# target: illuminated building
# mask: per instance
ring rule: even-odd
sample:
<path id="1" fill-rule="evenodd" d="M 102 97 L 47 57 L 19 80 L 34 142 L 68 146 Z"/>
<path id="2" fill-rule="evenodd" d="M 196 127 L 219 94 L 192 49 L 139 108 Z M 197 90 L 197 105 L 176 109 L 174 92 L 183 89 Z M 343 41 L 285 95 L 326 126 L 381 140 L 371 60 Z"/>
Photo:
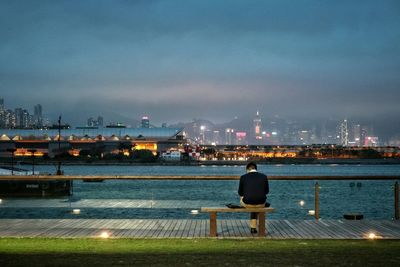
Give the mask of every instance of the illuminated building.
<path id="1" fill-rule="evenodd" d="M 21 128 L 23 127 L 23 109 L 21 108 L 16 108 L 14 112 L 15 116 L 16 127 Z"/>
<path id="2" fill-rule="evenodd" d="M 349 141 L 348 136 L 348 126 L 347 121 L 345 118 L 342 123 L 341 123 L 339 127 L 340 131 L 340 141 L 342 146 L 348 146 Z"/>
<path id="3" fill-rule="evenodd" d="M 203 125 L 201 125 L 200 128 L 200 144 L 205 144 L 205 133 L 206 127 Z"/>
<path id="4" fill-rule="evenodd" d="M 261 140 L 262 138 L 262 123 L 261 118 L 259 114 L 259 111 L 257 111 L 255 119 L 253 120 L 254 126 L 254 133 L 255 137 L 257 140 Z"/>
<path id="5" fill-rule="evenodd" d="M 378 137 L 374 136 L 366 136 L 364 142 L 364 146 L 369 147 L 377 147 L 378 145 L 378 141 L 379 141 Z"/>
<path id="6" fill-rule="evenodd" d="M 236 132 L 236 144 L 238 145 L 242 145 L 246 144 L 246 139 L 247 133 L 245 132 Z"/>
<path id="7" fill-rule="evenodd" d="M 310 144 L 310 131 L 306 130 L 302 130 L 298 132 L 298 137 L 300 146 L 301 145 L 305 145 Z"/>
<path id="8" fill-rule="evenodd" d="M 227 128 L 225 131 L 225 144 L 228 145 L 232 145 L 233 143 L 232 141 L 233 137 L 234 129 L 230 128 Z"/>

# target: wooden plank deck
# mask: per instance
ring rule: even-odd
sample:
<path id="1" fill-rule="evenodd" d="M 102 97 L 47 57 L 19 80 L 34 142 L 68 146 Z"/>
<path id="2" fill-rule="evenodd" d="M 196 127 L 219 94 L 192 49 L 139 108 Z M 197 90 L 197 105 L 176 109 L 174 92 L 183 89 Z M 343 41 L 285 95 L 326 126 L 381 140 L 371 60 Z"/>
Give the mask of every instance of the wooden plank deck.
<path id="1" fill-rule="evenodd" d="M 168 220 L 154 219 L 42 219 L 0 219 L 0 237 L 59 237 L 66 238 L 89 237 L 98 237 L 103 231 L 107 231 L 112 238 L 207 238 L 209 233 L 209 220 L 203 219 L 174 219 Z M 387 239 L 400 239 L 400 221 L 384 220 L 363 220 L 359 221 L 329 220 L 322 219 L 318 221 L 312 220 L 266 220 L 267 239 L 366 239 L 369 233 L 374 233 L 378 238 Z M 258 238 L 258 236 L 250 234 L 247 220 L 217 220 L 218 238 Z"/>

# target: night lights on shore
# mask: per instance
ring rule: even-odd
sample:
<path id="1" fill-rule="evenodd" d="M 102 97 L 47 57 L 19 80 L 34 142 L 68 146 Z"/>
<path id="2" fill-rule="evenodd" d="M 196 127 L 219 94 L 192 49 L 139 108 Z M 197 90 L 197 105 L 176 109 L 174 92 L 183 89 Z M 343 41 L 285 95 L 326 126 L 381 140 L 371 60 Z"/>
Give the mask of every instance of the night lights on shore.
<path id="1" fill-rule="evenodd" d="M 314 216 L 315 214 L 315 210 L 309 210 L 308 213 L 308 215 Z"/>
<path id="2" fill-rule="evenodd" d="M 197 210 L 191 210 L 191 214 L 195 215 L 200 213 L 199 212 L 198 210 Z"/>
<path id="3" fill-rule="evenodd" d="M 0 199 L 0 205 L 2 203 L 2 199 Z"/>
<path id="4" fill-rule="evenodd" d="M 306 205 L 305 204 L 305 201 L 301 200 L 300 202 L 299 200 L 299 205 L 302 206 Z"/>

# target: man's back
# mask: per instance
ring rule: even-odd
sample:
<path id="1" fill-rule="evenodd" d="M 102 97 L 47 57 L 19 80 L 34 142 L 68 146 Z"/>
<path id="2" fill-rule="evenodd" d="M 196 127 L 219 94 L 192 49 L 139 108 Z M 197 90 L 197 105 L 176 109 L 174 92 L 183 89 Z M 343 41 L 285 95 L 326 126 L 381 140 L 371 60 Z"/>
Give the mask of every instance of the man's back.
<path id="1" fill-rule="evenodd" d="M 239 186 L 238 192 L 240 196 L 243 196 L 243 202 L 247 204 L 262 204 L 266 202 L 266 195 L 269 191 L 269 186 L 267 176 L 259 172 L 253 171 L 241 176 Z"/>

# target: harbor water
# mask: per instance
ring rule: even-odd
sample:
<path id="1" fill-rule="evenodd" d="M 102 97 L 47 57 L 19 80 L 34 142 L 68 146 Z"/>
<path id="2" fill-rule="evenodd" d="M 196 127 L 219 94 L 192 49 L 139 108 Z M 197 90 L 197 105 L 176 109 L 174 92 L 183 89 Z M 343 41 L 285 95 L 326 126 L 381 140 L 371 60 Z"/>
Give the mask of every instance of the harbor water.
<path id="1" fill-rule="evenodd" d="M 172 180 L 106 180 L 100 183 L 74 181 L 73 195 L 68 197 L 50 198 L 3 198 L 0 204 L 0 218 L 92 218 L 123 219 L 153 218 L 176 219 L 184 218 L 199 219 L 207 218 L 208 214 L 191 212 L 206 206 L 220 206 L 229 203 L 239 203 L 237 192 L 238 181 Z M 319 181 L 320 187 L 320 218 L 335 219 L 343 218 L 343 214 L 353 212 L 362 213 L 366 219 L 391 219 L 394 215 L 394 199 L 393 188 L 394 180 L 386 181 L 363 180 L 345 181 Z M 296 181 L 275 180 L 270 182 L 270 192 L 268 196 L 268 202 L 277 210 L 268 218 L 279 219 L 313 219 L 309 214 L 309 210 L 314 210 L 314 180 Z M 62 166 L 67 175 L 202 175 L 240 175 L 244 173 L 244 166 Z M 400 176 L 400 165 L 259 165 L 259 171 L 268 175 L 281 176 L 356 175 L 387 175 Z M 47 165 L 35 166 L 35 171 L 46 173 L 54 173 L 55 166 Z M 247 218 L 246 214 L 221 214 L 220 218 Z M 71 210 L 80 210 L 74 214 Z M 23 168 L 29 169 L 30 165 Z"/>

